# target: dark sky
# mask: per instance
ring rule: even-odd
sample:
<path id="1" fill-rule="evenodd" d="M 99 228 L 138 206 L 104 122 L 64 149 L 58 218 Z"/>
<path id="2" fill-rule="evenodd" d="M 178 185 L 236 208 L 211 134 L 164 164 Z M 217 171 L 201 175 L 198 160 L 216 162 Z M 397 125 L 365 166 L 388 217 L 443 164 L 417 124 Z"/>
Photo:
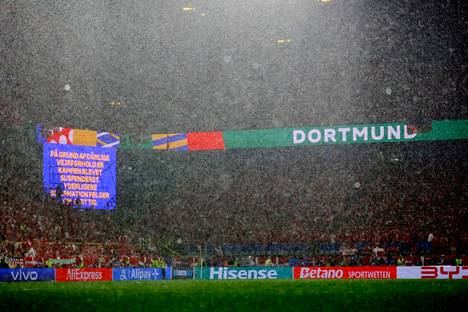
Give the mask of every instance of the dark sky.
<path id="1" fill-rule="evenodd" d="M 468 117 L 467 100 L 467 11 L 465 1 L 406 1 L 336 0 L 328 2 L 298 0 L 203 1 L 144 1 L 105 0 L 55 1 L 4 1 L 0 6 L 0 59 L 2 64 L 0 72 L 2 105 L 17 113 L 24 120 L 43 123 L 49 126 L 65 126 L 113 131 L 138 135 L 161 131 L 227 130 L 353 123 L 464 118 Z M 65 84 L 70 84 L 70 91 L 64 90 Z"/>

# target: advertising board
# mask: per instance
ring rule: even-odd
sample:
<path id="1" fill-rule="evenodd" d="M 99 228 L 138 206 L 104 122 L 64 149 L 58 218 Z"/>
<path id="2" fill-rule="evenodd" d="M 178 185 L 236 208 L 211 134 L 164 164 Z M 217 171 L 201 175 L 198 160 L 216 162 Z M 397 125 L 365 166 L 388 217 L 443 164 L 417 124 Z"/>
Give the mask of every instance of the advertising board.
<path id="1" fill-rule="evenodd" d="M 112 268 L 93 268 L 71 269 L 60 268 L 56 270 L 56 281 L 64 282 L 73 281 L 112 281 Z"/>
<path id="2" fill-rule="evenodd" d="M 112 268 L 112 278 L 114 281 L 137 280 L 163 280 L 163 273 L 161 268 Z"/>
<path id="3" fill-rule="evenodd" d="M 468 266 L 413 266 L 409 267 L 397 267 L 397 275 L 398 279 L 468 279 Z"/>
<path id="4" fill-rule="evenodd" d="M 183 269 L 178 268 L 180 269 L 173 269 L 172 274 L 172 278 L 175 279 L 193 279 L 193 269 L 189 268 Z"/>
<path id="5" fill-rule="evenodd" d="M 225 280 L 237 279 L 241 280 L 250 279 L 258 280 L 257 279 L 292 279 L 292 267 L 212 267 L 200 269 L 199 267 L 195 269 L 195 279 Z"/>
<path id="6" fill-rule="evenodd" d="M 342 267 L 339 266 L 335 267 L 294 267 L 293 275 L 294 279 L 393 279 L 397 278 L 396 267 L 384 267 L 372 266 L 358 267 L 344 266 Z"/>
<path id="7" fill-rule="evenodd" d="M 0 282 L 14 282 L 35 281 L 53 281 L 55 278 L 55 273 L 54 269 L 30 268 L 25 268 L 21 269 L 0 269 Z"/>

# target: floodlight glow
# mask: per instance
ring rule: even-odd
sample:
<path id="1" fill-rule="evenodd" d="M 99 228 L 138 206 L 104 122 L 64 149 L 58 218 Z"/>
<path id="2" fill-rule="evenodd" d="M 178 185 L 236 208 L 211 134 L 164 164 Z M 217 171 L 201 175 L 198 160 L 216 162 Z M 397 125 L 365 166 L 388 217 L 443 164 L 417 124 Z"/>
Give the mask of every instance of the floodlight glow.
<path id="1" fill-rule="evenodd" d="M 285 39 L 279 39 L 275 42 L 277 42 L 277 44 L 283 44 L 290 43 L 291 41 L 291 39 L 289 38 Z"/>

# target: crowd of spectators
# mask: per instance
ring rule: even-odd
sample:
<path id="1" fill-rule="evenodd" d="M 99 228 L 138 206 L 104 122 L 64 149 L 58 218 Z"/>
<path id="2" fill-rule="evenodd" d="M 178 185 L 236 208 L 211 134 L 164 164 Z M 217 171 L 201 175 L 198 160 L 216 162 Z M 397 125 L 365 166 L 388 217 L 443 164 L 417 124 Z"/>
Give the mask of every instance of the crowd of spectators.
<path id="1" fill-rule="evenodd" d="M 288 194 L 271 192 L 260 194 L 239 189 L 221 193 L 214 202 L 226 203 L 238 196 L 242 201 L 262 207 L 257 210 L 245 209 L 241 201 L 236 210 L 204 207 L 194 210 L 178 208 L 174 202 L 159 210 L 159 222 L 147 211 L 134 222 L 127 222 L 127 216 L 112 212 L 92 209 L 78 209 L 45 197 L 39 200 L 20 199 L 10 195 L 3 198 L 0 211 L 0 255 L 20 265 L 79 266 L 150 266 L 164 257 L 166 261 L 188 264 L 221 265 L 264 265 L 269 256 L 273 265 L 394 265 L 455 264 L 456 259 L 465 259 L 468 249 L 467 214 L 466 210 L 468 183 L 462 176 L 448 172 L 439 172 L 436 180 L 426 173 L 406 171 L 404 175 L 374 175 L 370 182 L 354 183 L 351 190 L 324 180 L 329 179 L 326 175 L 317 176 L 316 182 L 310 184 L 310 194 L 299 194 L 299 189 Z M 180 192 L 181 198 L 197 203 L 197 198 L 217 193 L 207 185 L 199 185 L 196 192 Z M 283 183 L 287 178 L 279 173 L 277 179 Z M 308 195 L 312 204 L 308 207 L 304 205 Z M 296 206 L 291 205 L 295 198 L 300 198 Z M 268 207 L 259 205 L 263 201 L 269 203 Z"/>
<path id="2" fill-rule="evenodd" d="M 274 264 L 338 264 L 357 265 L 445 263 L 454 264 L 456 259 L 464 259 L 468 253 L 468 187 L 466 155 L 466 143 L 431 143 L 387 148 L 364 146 L 351 149 L 316 149 L 312 160 L 308 151 L 291 151 L 231 153 L 229 157 L 219 153 L 188 157 L 158 156 L 162 160 L 172 162 L 170 166 L 147 165 L 155 158 L 143 150 L 140 154 L 121 152 L 119 195 L 117 208 L 112 211 L 80 209 L 65 205 L 41 194 L 39 161 L 31 162 L 42 153 L 32 142 L 15 148 L 21 133 L 11 127 L 1 131 L 5 134 L 0 145 L 10 152 L 0 154 L 0 212 L 0 257 L 22 265 L 45 265 L 50 258 L 53 266 L 94 266 L 149 265 L 165 260 L 190 264 L 203 263 L 207 265 L 225 264 L 236 265 L 250 263 L 249 255 L 255 264 L 263 264 L 269 256 Z M 389 162 L 385 157 L 394 152 L 399 156 Z M 360 155 L 361 161 L 349 156 L 349 151 Z M 158 184 L 151 183 L 157 175 Z"/>
<path id="3" fill-rule="evenodd" d="M 52 198 L 40 202 L 28 201 L 3 201 L 0 210 L 0 253 L 2 258 L 10 260 L 14 266 L 18 265 L 31 266 L 93 266 L 97 267 L 124 266 L 150 266 L 163 259 L 151 251 L 151 246 L 139 244 L 133 244 L 124 233 L 115 227 L 110 214 L 106 214 L 96 210 L 77 209 L 71 206 L 55 202 Z"/>

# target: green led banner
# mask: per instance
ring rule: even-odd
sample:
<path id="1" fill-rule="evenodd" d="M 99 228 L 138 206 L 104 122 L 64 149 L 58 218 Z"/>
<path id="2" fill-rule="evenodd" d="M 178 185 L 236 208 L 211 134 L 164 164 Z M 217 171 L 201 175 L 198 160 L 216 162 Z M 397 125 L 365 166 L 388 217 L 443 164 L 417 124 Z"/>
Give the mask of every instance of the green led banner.
<path id="1" fill-rule="evenodd" d="M 109 132 L 99 132 L 87 130 L 59 128 L 62 132 L 66 130 L 77 132 L 73 137 L 73 141 L 60 133 L 50 132 L 58 138 L 52 136 L 42 139 L 50 143 L 81 145 L 81 144 L 106 147 L 110 144 L 120 149 L 152 149 L 156 151 L 166 151 L 183 152 L 255 148 L 304 147 L 316 145 L 333 144 L 358 144 L 396 142 L 464 140 L 468 139 L 468 120 L 441 120 L 423 126 L 410 123 L 401 122 L 374 124 L 340 125 L 326 126 L 315 126 L 291 128 L 248 130 L 171 133 L 155 133 L 147 136 L 143 142 L 135 142 L 129 137 L 125 135 L 118 136 Z M 108 138 L 108 141 L 102 141 Z"/>
<path id="2" fill-rule="evenodd" d="M 449 121 L 432 121 L 432 128 L 428 131 L 424 131 L 411 124 L 399 123 L 368 124 L 354 125 L 344 125 L 324 127 L 325 126 L 296 128 L 235 131 L 224 131 L 223 134 L 224 143 L 227 149 L 251 148 L 293 147 L 329 144 L 347 144 L 414 141 L 449 140 L 468 139 L 468 120 L 453 120 Z"/>

